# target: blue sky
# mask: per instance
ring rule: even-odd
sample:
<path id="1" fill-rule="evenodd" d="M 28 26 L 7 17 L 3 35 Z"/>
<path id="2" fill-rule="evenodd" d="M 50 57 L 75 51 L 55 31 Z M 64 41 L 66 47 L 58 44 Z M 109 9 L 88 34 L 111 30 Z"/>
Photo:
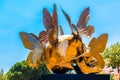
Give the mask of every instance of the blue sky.
<path id="1" fill-rule="evenodd" d="M 120 0 L 0 0 L 0 69 L 4 69 L 5 72 L 7 72 L 11 66 L 12 66 L 17 62 L 19 62 L 26 59 L 29 52 L 29 50 L 25 49 L 24 46 L 23 46 L 19 36 L 19 32 L 23 31 L 26 32 L 31 32 L 37 35 L 40 34 L 38 33 L 44 29 L 44 28 L 42 20 L 42 12 L 44 7 L 46 7 L 51 13 L 53 9 L 53 4 L 56 3 L 58 12 L 59 24 L 61 24 L 63 27 L 65 34 L 69 34 L 71 33 L 66 20 L 63 15 L 61 11 L 59 6 L 63 6 L 62 7 L 69 15 L 72 20 L 72 22 L 76 24 L 80 15 L 82 10 L 86 7 L 89 6 L 90 8 L 90 18 L 88 24 L 94 25 L 95 31 L 93 35 L 93 36 L 97 37 L 101 34 L 104 33 L 108 33 L 109 37 L 107 46 L 113 44 L 118 41 L 120 42 Z M 86 42 L 86 38 L 85 41 L 83 42 Z"/>

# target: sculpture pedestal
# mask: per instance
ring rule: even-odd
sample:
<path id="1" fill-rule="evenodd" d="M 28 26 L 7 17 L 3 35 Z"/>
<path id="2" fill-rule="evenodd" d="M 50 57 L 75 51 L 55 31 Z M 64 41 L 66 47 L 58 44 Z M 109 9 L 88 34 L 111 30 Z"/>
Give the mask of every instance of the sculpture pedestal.
<path id="1" fill-rule="evenodd" d="M 110 80 L 110 75 L 108 74 L 88 74 L 90 75 L 82 74 L 51 74 L 47 75 L 43 75 L 41 76 L 41 80 Z"/>

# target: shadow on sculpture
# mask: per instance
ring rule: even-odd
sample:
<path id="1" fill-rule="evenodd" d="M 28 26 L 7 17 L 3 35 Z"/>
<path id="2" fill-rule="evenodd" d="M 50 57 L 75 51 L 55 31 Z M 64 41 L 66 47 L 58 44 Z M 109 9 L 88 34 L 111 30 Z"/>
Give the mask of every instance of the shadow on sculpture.
<path id="1" fill-rule="evenodd" d="M 61 25 L 58 25 L 58 17 L 56 9 L 56 5 L 54 5 L 54 8 L 53 13 L 51 16 L 50 14 L 46 8 L 44 8 L 43 13 L 43 23 L 45 27 L 46 30 L 41 31 L 39 34 L 39 36 L 37 36 L 32 33 L 20 32 L 20 36 L 23 43 L 25 47 L 26 48 L 30 50 L 32 50 L 31 51 L 28 56 L 27 61 L 28 65 L 34 68 L 37 68 L 39 65 L 41 61 L 46 63 L 48 69 L 54 73 L 60 74 L 64 74 L 69 71 L 74 70 L 78 74 L 93 74 L 101 72 L 104 67 L 105 64 L 101 54 L 104 50 L 107 42 L 108 36 L 108 34 L 102 34 L 97 38 L 93 37 L 89 43 L 89 44 L 87 47 L 82 41 L 82 37 L 86 37 L 87 38 L 91 37 L 94 31 L 94 27 L 90 25 L 87 25 L 87 23 L 89 19 L 90 14 L 89 9 L 89 7 L 85 8 L 81 14 L 81 15 L 76 25 L 72 23 L 70 18 L 66 12 L 61 8 L 63 14 L 67 20 L 72 33 L 70 34 L 72 35 L 65 35 L 64 33 Z"/>

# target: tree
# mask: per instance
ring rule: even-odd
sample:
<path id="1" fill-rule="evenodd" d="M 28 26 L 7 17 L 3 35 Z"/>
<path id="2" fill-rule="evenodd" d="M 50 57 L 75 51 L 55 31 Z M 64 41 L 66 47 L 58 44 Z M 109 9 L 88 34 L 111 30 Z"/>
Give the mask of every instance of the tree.
<path id="1" fill-rule="evenodd" d="M 1 69 L 0 74 L 0 80 L 5 80 L 4 71 L 5 70 Z"/>
<path id="2" fill-rule="evenodd" d="M 115 67 L 119 67 L 120 65 L 120 42 L 115 43 L 114 45 L 112 45 L 105 50 L 103 54 L 104 59 L 105 57 L 106 63 L 109 67 L 110 66 Z"/>
<path id="3" fill-rule="evenodd" d="M 44 74 L 49 74 L 50 73 L 46 67 L 47 66 L 43 63 L 41 63 L 38 69 L 29 67 L 26 62 L 27 61 L 21 61 L 23 62 L 19 62 L 15 64 L 15 65 L 11 67 L 9 71 L 7 72 L 6 77 L 7 75 L 7 80 L 40 80 L 41 75 Z"/>

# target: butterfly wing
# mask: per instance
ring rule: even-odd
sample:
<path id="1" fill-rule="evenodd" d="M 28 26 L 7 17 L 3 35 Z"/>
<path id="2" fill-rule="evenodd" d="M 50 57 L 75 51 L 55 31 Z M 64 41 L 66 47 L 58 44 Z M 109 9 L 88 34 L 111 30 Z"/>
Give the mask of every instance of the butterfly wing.
<path id="1" fill-rule="evenodd" d="M 47 31 L 43 31 L 39 33 L 39 40 L 42 46 L 45 46 L 48 41 L 48 32 Z"/>
<path id="2" fill-rule="evenodd" d="M 100 35 L 97 39 L 95 38 L 93 38 L 90 42 L 88 46 L 89 47 L 91 48 L 91 52 L 95 54 L 100 53 L 102 53 L 104 50 L 105 49 L 108 38 L 108 34 L 104 34 Z"/>
<path id="3" fill-rule="evenodd" d="M 43 13 L 43 23 L 47 31 L 48 31 L 53 28 L 52 19 L 50 14 L 46 8 L 44 8 Z"/>
<path id="4" fill-rule="evenodd" d="M 89 25 L 88 27 L 87 25 L 89 18 L 89 7 L 88 7 L 84 9 L 78 21 L 77 26 L 79 33 L 80 36 L 87 37 L 91 37 L 91 35 L 92 35 L 94 31 L 94 27 Z"/>
<path id="5" fill-rule="evenodd" d="M 93 46 L 94 45 L 95 45 L 96 38 L 94 36 L 94 39 L 93 37 L 89 43 L 88 47 L 92 48 Z"/>
<path id="6" fill-rule="evenodd" d="M 32 33 L 20 32 L 20 36 L 23 43 L 26 48 L 32 50 L 29 54 L 27 60 L 28 65 L 32 67 L 38 68 L 41 60 L 42 60 L 44 52 L 44 49 L 46 49 L 42 46 L 41 45 L 37 37 L 38 36 L 36 36 L 33 34 Z"/>
<path id="7" fill-rule="evenodd" d="M 61 24 L 60 27 L 60 35 L 64 35 L 64 34 Z"/>
<path id="8" fill-rule="evenodd" d="M 54 30 L 54 35 L 53 33 L 54 36 L 53 37 L 55 41 L 58 37 L 58 17 L 56 9 L 56 5 L 54 3 L 54 8 L 52 16 L 52 23 L 54 27 L 53 32 Z"/>
<path id="9" fill-rule="evenodd" d="M 35 48 L 40 46 L 40 43 L 36 37 L 35 37 L 31 34 L 24 32 L 20 32 L 20 37 L 25 48 L 32 50 L 35 49 Z"/>
<path id="10" fill-rule="evenodd" d="M 56 6 L 54 5 L 53 15 L 51 16 L 49 12 L 48 13 L 47 9 L 44 9 L 43 12 L 43 22 L 48 33 L 48 39 L 50 43 L 50 44 L 54 44 L 55 42 L 58 38 L 58 21 L 57 17 Z"/>
<path id="11" fill-rule="evenodd" d="M 99 53 L 102 53 L 104 51 L 108 38 L 108 34 L 103 34 L 101 35 L 97 38 L 93 38 L 90 42 L 88 46 L 90 47 L 91 54 L 97 59 L 98 65 L 102 68 L 103 68 L 105 63 L 104 62 L 103 58 L 102 57 Z"/>
<path id="12" fill-rule="evenodd" d="M 73 31 L 75 30 L 73 29 L 77 27 L 72 25 L 74 24 L 71 23 L 71 20 L 67 13 L 61 8 L 62 11 L 66 19 L 67 20 L 71 30 L 72 30 L 72 33 L 75 34 L 76 32 L 77 31 Z"/>
<path id="13" fill-rule="evenodd" d="M 34 68 L 38 68 L 41 61 L 42 61 L 44 50 L 44 48 L 40 47 L 38 48 L 37 48 L 31 51 L 28 56 L 27 59 L 27 61 L 28 65 Z"/>
<path id="14" fill-rule="evenodd" d="M 89 19 L 89 7 L 88 7 L 84 9 L 78 21 L 77 26 L 77 27 L 83 29 L 81 28 L 85 28 Z"/>

